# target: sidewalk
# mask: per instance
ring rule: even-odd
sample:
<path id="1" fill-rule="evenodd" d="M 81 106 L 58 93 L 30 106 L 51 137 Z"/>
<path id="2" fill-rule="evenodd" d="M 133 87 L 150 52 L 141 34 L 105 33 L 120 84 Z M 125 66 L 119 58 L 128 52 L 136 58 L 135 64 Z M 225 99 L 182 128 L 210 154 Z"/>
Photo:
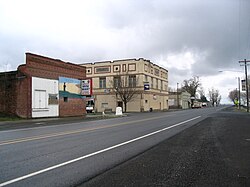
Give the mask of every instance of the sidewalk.
<path id="1" fill-rule="evenodd" d="M 109 170 L 102 174 L 80 185 L 81 187 L 108 186 L 106 187 L 115 186 L 165 186 L 233 186 L 250 186 L 250 115 L 246 113 L 235 112 L 226 110 L 212 116 L 192 127 L 163 142 L 158 145 L 118 166 Z"/>

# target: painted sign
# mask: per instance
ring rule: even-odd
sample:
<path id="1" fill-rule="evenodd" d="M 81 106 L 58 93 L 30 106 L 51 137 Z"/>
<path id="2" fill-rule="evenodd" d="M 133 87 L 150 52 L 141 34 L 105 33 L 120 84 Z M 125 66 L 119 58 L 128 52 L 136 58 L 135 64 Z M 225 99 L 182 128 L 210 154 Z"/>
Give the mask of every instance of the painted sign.
<path id="1" fill-rule="evenodd" d="M 81 90 L 82 88 L 81 93 L 83 95 L 92 95 L 92 79 L 85 79 L 87 80 L 82 80 L 81 83 Z"/>
<path id="2" fill-rule="evenodd" d="M 241 80 L 242 87 L 242 91 L 246 91 L 246 80 Z"/>

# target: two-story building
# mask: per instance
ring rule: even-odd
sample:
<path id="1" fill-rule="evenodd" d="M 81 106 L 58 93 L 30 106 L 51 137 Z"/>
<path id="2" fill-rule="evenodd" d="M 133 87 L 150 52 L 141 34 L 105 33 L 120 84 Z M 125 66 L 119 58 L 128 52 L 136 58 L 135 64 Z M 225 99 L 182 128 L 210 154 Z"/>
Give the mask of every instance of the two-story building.
<path id="1" fill-rule="evenodd" d="M 126 85 L 135 87 L 137 91 L 134 95 L 132 99 L 127 103 L 127 112 L 142 112 L 140 111 L 167 110 L 168 108 L 168 70 L 165 69 L 147 60 L 142 58 L 138 59 L 129 59 L 109 61 L 81 64 L 86 67 L 86 76 L 91 79 L 92 83 L 92 95 L 88 97 L 93 99 L 95 104 L 94 107 L 94 111 L 98 112 L 102 112 L 107 109 L 115 111 L 116 107 L 120 106 L 124 109 L 124 102 L 122 98 L 117 95 L 117 91 L 115 85 L 122 79 L 127 81 Z"/>

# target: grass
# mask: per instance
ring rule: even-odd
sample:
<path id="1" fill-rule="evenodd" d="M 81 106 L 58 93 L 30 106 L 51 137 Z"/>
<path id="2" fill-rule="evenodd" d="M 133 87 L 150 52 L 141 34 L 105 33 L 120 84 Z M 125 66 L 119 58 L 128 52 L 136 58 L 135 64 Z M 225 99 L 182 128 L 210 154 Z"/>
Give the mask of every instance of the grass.
<path id="1" fill-rule="evenodd" d="M 0 114 L 0 122 L 3 121 L 17 121 L 22 119 L 16 116 L 12 116 L 3 114 Z"/>

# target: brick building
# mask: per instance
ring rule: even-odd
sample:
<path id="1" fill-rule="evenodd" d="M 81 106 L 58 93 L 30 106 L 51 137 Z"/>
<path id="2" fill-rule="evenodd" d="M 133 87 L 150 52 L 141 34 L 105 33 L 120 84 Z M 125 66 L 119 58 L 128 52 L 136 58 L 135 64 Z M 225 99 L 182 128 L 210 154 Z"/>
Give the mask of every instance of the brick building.
<path id="1" fill-rule="evenodd" d="M 86 78 L 86 71 L 85 67 L 55 59 L 50 58 L 30 53 L 26 53 L 26 64 L 20 65 L 16 71 L 6 72 L 0 73 L 0 113 L 11 115 L 15 115 L 24 118 L 47 117 L 81 116 L 86 114 L 85 101 L 81 94 L 81 81 Z"/>

